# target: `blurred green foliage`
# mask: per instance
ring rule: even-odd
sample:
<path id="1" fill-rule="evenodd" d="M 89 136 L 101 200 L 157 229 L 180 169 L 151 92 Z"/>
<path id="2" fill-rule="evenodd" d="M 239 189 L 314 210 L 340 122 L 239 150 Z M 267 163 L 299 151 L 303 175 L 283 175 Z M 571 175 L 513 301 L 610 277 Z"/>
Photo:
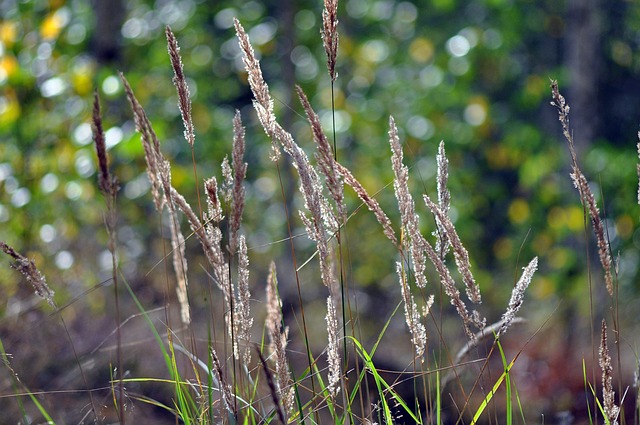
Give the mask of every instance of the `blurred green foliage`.
<path id="1" fill-rule="evenodd" d="M 108 272 L 102 214 L 104 206 L 95 183 L 95 163 L 89 120 L 92 91 L 97 88 L 101 96 L 113 170 L 122 183 L 119 206 L 121 254 L 125 273 L 132 278 L 143 276 L 164 255 L 156 233 L 162 220 L 154 218 L 139 142 L 117 73 L 123 71 L 154 124 L 165 153 L 173 162 L 173 182 L 195 204 L 196 183 L 188 145 L 184 142 L 163 30 L 169 24 L 178 38 L 192 93 L 198 179 L 219 173 L 219 163 L 230 148 L 232 110 L 240 108 L 247 129 L 249 173 L 245 231 L 256 254 L 279 255 L 282 244 L 269 244 L 286 236 L 278 176 L 267 156 L 271 145 L 257 125 L 232 25 L 233 16 L 241 19 L 262 59 L 263 72 L 278 101 L 276 107 L 300 144 L 309 152 L 314 148 L 297 101 L 291 95 L 294 82 L 303 87 L 331 133 L 331 88 L 319 35 L 321 2 L 304 0 L 243 2 L 190 0 L 128 1 L 120 32 L 113 34 L 119 50 L 111 57 L 98 57 L 95 43 L 96 15 L 91 3 L 79 0 L 2 0 L 0 10 L 0 238 L 35 259 L 58 291 L 74 294 L 107 278 Z M 453 213 L 461 238 L 469 250 L 486 297 L 504 306 L 510 291 L 486 291 L 511 286 L 516 272 L 534 255 L 540 255 L 541 270 L 531 291 L 540 299 L 566 294 L 585 282 L 583 213 L 576 192 L 570 185 L 566 148 L 549 97 L 549 78 L 557 78 L 566 95 L 573 82 L 566 75 L 568 2 L 551 0 L 395 1 L 346 0 L 340 3 L 340 41 L 335 99 L 336 139 L 339 160 L 349 167 L 371 193 L 380 190 L 380 201 L 397 224 L 387 137 L 388 115 L 393 115 L 400 127 L 415 194 L 435 192 L 435 155 L 438 142 L 444 138 L 449 158 Z M 583 166 L 603 204 L 614 254 L 620 252 L 620 282 L 622 292 L 637 290 L 638 252 L 635 137 L 640 108 L 635 98 L 639 72 L 640 4 L 618 0 L 601 5 L 597 13 L 601 32 L 593 47 L 599 52 L 598 132 L 584 149 Z M 394 285 L 392 258 L 395 254 L 368 213 L 361 211 L 348 229 L 354 283 L 359 287 Z M 16 293 L 18 276 L 2 272 L 0 306 Z M 433 231 L 433 220 L 419 203 L 425 233 Z M 352 195 L 349 208 L 358 206 Z"/>

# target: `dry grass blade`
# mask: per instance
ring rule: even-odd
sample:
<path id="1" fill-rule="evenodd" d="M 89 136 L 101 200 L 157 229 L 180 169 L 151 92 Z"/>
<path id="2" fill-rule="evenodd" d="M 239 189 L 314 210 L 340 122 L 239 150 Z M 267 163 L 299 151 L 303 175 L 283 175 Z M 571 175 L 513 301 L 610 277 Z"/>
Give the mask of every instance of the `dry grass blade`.
<path id="1" fill-rule="evenodd" d="M 192 148 L 195 142 L 195 134 L 192 119 L 190 93 L 183 70 L 183 64 L 180 55 L 180 49 L 178 45 L 177 40 L 174 35 L 169 26 L 166 26 L 165 31 L 168 44 L 168 50 L 171 62 L 175 74 L 173 81 L 178 93 L 178 104 L 181 114 L 183 122 L 185 128 L 184 133 L 185 138 Z"/>
<path id="2" fill-rule="evenodd" d="M 49 288 L 44 277 L 37 268 L 33 260 L 28 259 L 17 252 L 10 246 L 0 240 L 0 250 L 14 259 L 14 261 L 11 265 L 11 267 L 21 273 L 26 280 L 31 284 L 36 294 L 45 300 L 46 300 L 49 305 L 55 308 L 55 304 L 53 299 L 54 291 Z"/>

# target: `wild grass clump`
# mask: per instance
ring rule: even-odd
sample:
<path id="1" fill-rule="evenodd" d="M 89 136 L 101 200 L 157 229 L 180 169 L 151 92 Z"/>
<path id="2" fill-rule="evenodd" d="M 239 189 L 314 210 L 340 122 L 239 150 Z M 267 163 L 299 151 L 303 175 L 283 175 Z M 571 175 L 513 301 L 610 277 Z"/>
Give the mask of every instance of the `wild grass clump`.
<path id="1" fill-rule="evenodd" d="M 159 329 L 126 280 L 118 272 L 117 215 L 118 180 L 111 175 L 104 140 L 99 99 L 94 97 L 93 129 L 98 161 L 98 185 L 106 200 L 105 220 L 113 266 L 112 275 L 116 313 L 117 354 L 110 381 L 111 405 L 119 422 L 141 423 L 129 406 L 133 402 L 161 408 L 176 422 L 245 424 L 284 423 L 514 423 L 513 411 L 526 423 L 524 406 L 511 375 L 526 343 L 508 358 L 501 341 L 514 324 L 526 321 L 517 315 L 540 264 L 537 256 L 528 260 L 513 287 L 509 302 L 499 320 L 491 320 L 481 314 L 482 294 L 472 270 L 472 260 L 449 212 L 455 199 L 447 187 L 450 172 L 444 141 L 437 148 L 437 198 L 423 193 L 421 199 L 430 216 L 422 218 L 410 189 L 410 168 L 405 162 L 401 136 L 393 116 L 388 119 L 388 137 L 394 192 L 400 219 L 395 224 L 373 195 L 343 163 L 307 96 L 299 86 L 295 89 L 311 130 L 315 151 L 312 159 L 281 123 L 275 111 L 273 98 L 245 29 L 236 18 L 234 24 L 257 117 L 272 146 L 271 158 L 279 171 L 283 154 L 297 172 L 303 205 L 297 218 L 287 215 L 288 229 L 298 218 L 314 246 L 319 275 L 313 284 L 322 284 L 326 303 L 324 319 L 306 314 L 300 279 L 295 269 L 298 300 L 296 320 L 286 320 L 278 279 L 277 259 L 271 262 L 264 284 L 265 298 L 258 303 L 253 294 L 262 292 L 251 286 L 251 257 L 242 223 L 246 200 L 245 132 L 240 111 L 234 113 L 231 158 L 222 160 L 221 179 L 206 177 L 195 208 L 173 184 L 171 168 L 152 123 L 123 73 L 120 77 L 141 139 L 153 201 L 158 214 L 168 217 L 171 244 L 165 259 L 172 256 L 173 273 L 166 280 L 175 292 L 180 311 L 180 326 L 173 325 L 167 308 L 165 327 Z M 362 205 L 371 211 L 396 253 L 389 263 L 371 266 L 395 268 L 400 288 L 394 315 L 404 310 L 406 340 L 412 351 L 412 361 L 393 372 L 377 367 L 375 355 L 382 347 L 394 316 L 383 319 L 373 342 L 361 338 L 360 326 L 370 319 L 353 304 L 348 291 L 356 285 L 348 275 L 348 225 Z M 607 293 L 616 300 L 617 277 L 604 223 L 586 178 L 579 166 L 569 125 L 569 107 L 553 81 L 552 95 L 571 154 L 571 177 L 594 230 Z M 127 353 L 121 339 L 120 301 L 125 289 L 155 337 L 149 348 L 160 354 L 167 368 L 152 376 L 128 376 L 124 373 Z M 614 390 L 614 364 L 607 343 L 607 322 L 603 320 L 598 352 L 602 376 L 602 397 L 585 375 L 585 391 L 593 395 L 592 423 L 631 423 L 622 410 L 622 395 Z M 220 313 L 210 304 L 210 324 L 195 324 L 192 286 L 186 240 L 197 239 L 207 261 L 208 291 L 221 297 L 225 308 Z M 166 35 L 185 138 L 191 150 L 196 180 L 195 135 L 190 97 L 177 38 L 167 26 Z M 337 80 L 338 28 L 337 1 L 325 0 L 322 33 L 331 85 Z M 33 263 L 2 242 L 0 248 L 15 261 L 14 266 L 53 308 L 53 293 Z M 458 315 L 465 342 L 452 340 L 442 324 L 442 315 L 450 311 Z M 321 353 L 310 342 L 310 322 L 325 322 L 328 336 Z M 163 403 L 144 394 L 144 386 L 161 383 L 171 395 L 171 403 Z M 302 362 L 292 356 L 290 329 L 296 328 L 303 341 L 293 341 L 304 350 Z M 102 409 L 92 402 L 92 420 L 103 421 Z M 32 396 L 45 420 L 55 421 Z M 260 303 L 265 305 L 264 322 L 254 308 Z M 20 359 L 10 359 L 0 344 L 6 366 Z M 433 224 L 431 233 L 424 233 L 425 221 Z M 619 335 L 619 322 L 614 313 L 614 330 Z M 447 297 L 451 307 L 435 304 Z M 216 332 L 217 323 L 223 323 L 223 336 Z M 361 204 L 349 203 L 354 193 Z M 201 207 L 200 195 L 205 198 L 206 210 Z M 619 365 L 619 337 L 615 338 Z M 462 347 L 454 357 L 454 343 Z M 500 364 L 497 375 L 491 362 Z M 13 373 L 17 393 L 18 375 Z M 292 244 L 294 265 L 297 254 Z M 136 386 L 138 394 L 127 391 Z"/>

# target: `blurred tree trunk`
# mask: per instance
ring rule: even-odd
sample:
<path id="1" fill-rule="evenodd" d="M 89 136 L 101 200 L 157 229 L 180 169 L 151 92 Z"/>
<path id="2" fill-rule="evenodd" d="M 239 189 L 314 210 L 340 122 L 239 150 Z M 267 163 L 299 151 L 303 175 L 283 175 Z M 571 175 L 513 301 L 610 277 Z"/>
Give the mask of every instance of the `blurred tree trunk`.
<path id="1" fill-rule="evenodd" d="M 602 66 L 603 54 L 601 44 L 601 28 L 599 0 L 568 0 L 565 39 L 565 63 L 569 76 L 568 101 L 571 107 L 572 127 L 578 155 L 582 156 L 593 142 L 599 131 L 598 88 Z"/>
<path id="2" fill-rule="evenodd" d="M 126 12 L 123 0 L 95 0 L 92 2 L 95 13 L 95 29 L 91 43 L 93 52 L 99 64 L 119 61 L 121 57 L 121 29 L 125 18 Z"/>

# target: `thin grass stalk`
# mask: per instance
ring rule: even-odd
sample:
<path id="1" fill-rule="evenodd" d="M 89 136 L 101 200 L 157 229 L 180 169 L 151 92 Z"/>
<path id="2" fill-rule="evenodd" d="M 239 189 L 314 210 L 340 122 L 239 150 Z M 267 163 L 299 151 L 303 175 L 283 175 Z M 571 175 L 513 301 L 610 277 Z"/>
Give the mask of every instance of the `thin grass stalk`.
<path id="1" fill-rule="evenodd" d="M 281 195 L 287 228 L 288 239 L 291 252 L 298 299 L 298 304 L 301 314 L 303 334 L 304 343 L 309 371 L 313 368 L 314 362 L 310 347 L 309 336 L 307 329 L 306 317 L 302 295 L 299 274 L 299 269 L 297 265 L 297 259 L 293 235 L 289 210 L 287 205 L 279 162 L 275 162 L 280 185 Z M 314 375 L 310 374 L 312 401 L 315 405 L 317 393 Z M 299 396 L 296 389 L 297 403 L 300 416 L 303 417 L 302 406 Z M 319 417 L 317 409 L 313 409 L 316 422 L 319 422 Z"/>
<path id="2" fill-rule="evenodd" d="M 337 208 L 336 216 L 339 226 L 335 234 L 338 246 L 339 269 L 342 319 L 342 334 L 347 335 L 346 323 L 351 322 L 352 334 L 356 334 L 354 320 L 347 321 L 347 308 L 351 313 L 351 300 L 346 292 L 348 288 L 345 284 L 344 268 L 342 251 L 343 247 L 342 234 L 343 228 L 347 222 L 347 217 L 344 199 L 344 185 L 341 177 L 337 170 L 335 142 L 335 118 L 333 126 L 334 148 L 332 149 L 323 130 L 318 116 L 313 109 L 308 99 L 300 87 L 296 85 L 296 90 L 307 116 L 317 148 L 315 155 L 320 171 L 324 175 L 326 186 Z M 346 392 L 343 392 L 343 401 L 345 405 L 345 410 L 350 414 L 349 400 Z M 348 356 L 346 344 L 343 344 L 343 357 L 346 365 Z M 332 103 L 332 114 L 336 112 Z"/>
<path id="3" fill-rule="evenodd" d="M 105 225 L 108 236 L 108 248 L 111 254 L 112 266 L 112 278 L 114 285 L 114 293 L 116 316 L 116 378 L 118 382 L 118 398 L 117 402 L 119 422 L 125 424 L 124 406 L 125 408 L 122 356 L 121 314 L 120 309 L 117 251 L 117 220 L 116 199 L 119 186 L 116 178 L 111 176 L 108 165 L 108 158 L 103 128 L 100 104 L 98 92 L 94 91 L 94 97 L 92 123 L 92 132 L 98 160 L 98 185 L 106 201 Z"/>

